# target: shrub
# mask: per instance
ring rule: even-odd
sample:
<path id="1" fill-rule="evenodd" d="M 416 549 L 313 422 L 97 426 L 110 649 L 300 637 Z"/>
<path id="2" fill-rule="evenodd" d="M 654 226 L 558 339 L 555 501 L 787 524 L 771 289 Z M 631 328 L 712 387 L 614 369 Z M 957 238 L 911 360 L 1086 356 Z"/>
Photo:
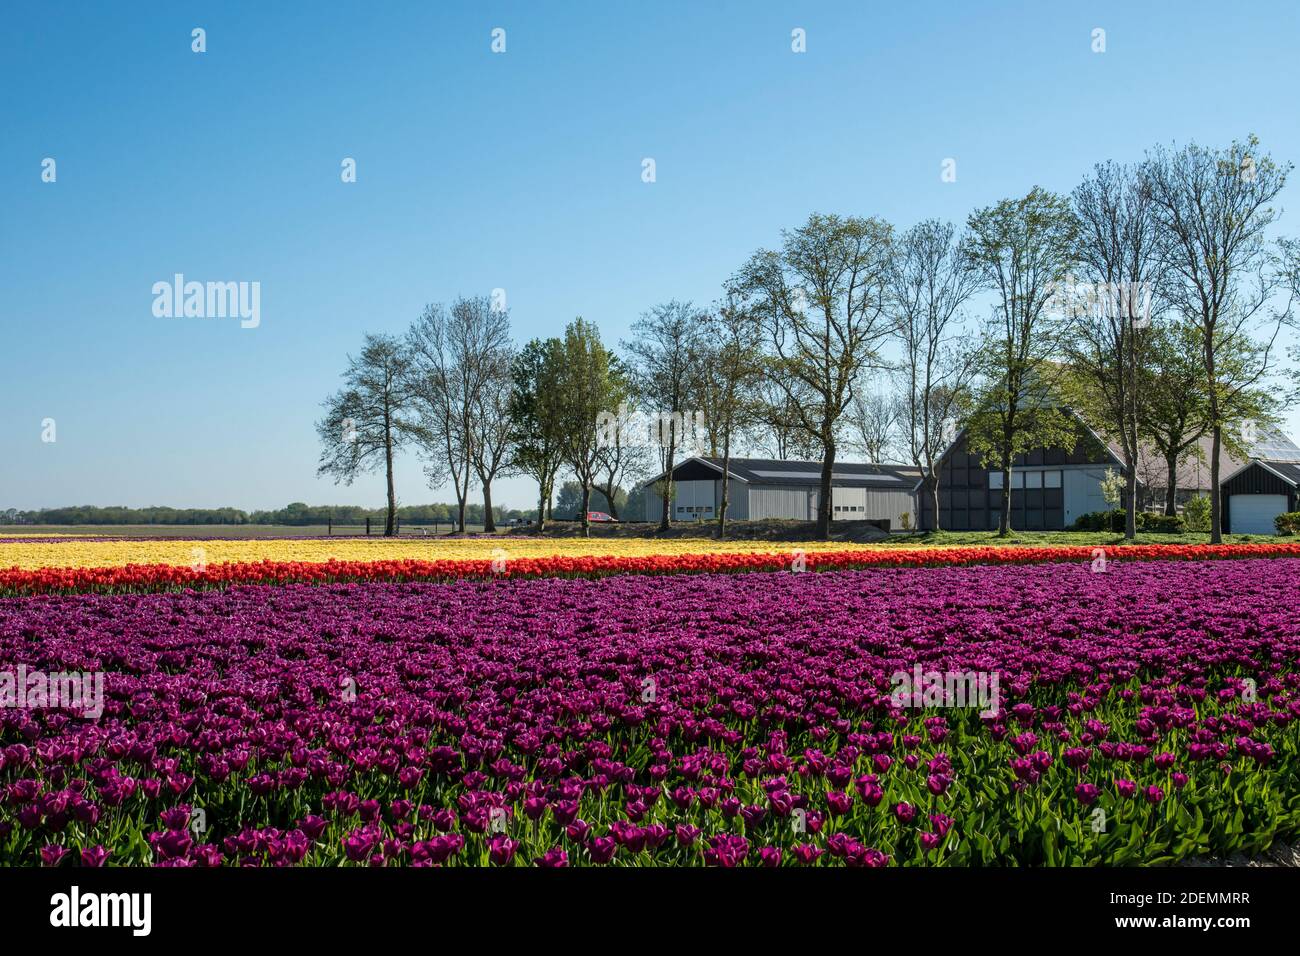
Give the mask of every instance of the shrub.
<path id="1" fill-rule="evenodd" d="M 1210 530 L 1211 508 L 1211 503 L 1208 496 L 1195 496 L 1184 505 L 1183 514 L 1187 530 L 1195 532 L 1206 532 Z"/>
<path id="2" fill-rule="evenodd" d="M 1126 512 L 1122 510 L 1110 510 L 1112 511 L 1094 512 L 1085 514 L 1076 519 L 1072 529 L 1076 531 L 1104 531 L 1121 532 L 1125 529 L 1126 519 Z"/>
<path id="3" fill-rule="evenodd" d="M 1186 523 L 1184 517 L 1176 514 L 1172 516 L 1156 513 L 1141 512 L 1137 516 L 1137 525 L 1139 532 L 1181 534 L 1186 530 Z"/>
<path id="4" fill-rule="evenodd" d="M 1275 527 L 1279 535 L 1291 535 L 1300 531 L 1300 512 L 1291 512 L 1279 515 L 1275 519 Z"/>

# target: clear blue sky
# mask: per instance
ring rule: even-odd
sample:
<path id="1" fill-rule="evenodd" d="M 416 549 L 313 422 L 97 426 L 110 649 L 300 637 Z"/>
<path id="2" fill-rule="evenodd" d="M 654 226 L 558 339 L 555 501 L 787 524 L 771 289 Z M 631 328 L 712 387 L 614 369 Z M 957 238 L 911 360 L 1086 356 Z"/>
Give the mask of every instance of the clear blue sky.
<path id="1" fill-rule="evenodd" d="M 312 422 L 364 330 L 402 331 L 427 302 L 505 288 L 518 339 L 555 333 L 580 313 L 616 344 L 641 310 L 672 297 L 708 302 L 747 255 L 814 211 L 882 216 L 903 227 L 930 215 L 961 220 L 974 208 L 1040 185 L 1067 192 L 1096 160 L 1135 160 L 1154 142 L 1224 143 L 1255 131 L 1275 157 L 1300 161 L 1298 6 L 1279 0 L 1246 4 L 1170 2 L 1004 3 L 254 3 L 8 4 L 0 14 L 0 508 L 73 504 L 277 507 L 291 501 L 382 504 L 381 476 L 338 488 L 314 475 L 318 451 Z M 261 327 L 241 330 L 237 321 L 154 318 L 151 287 L 180 271 L 190 279 L 260 281 Z M 398 492 L 406 504 L 451 498 L 425 487 L 417 461 L 401 459 Z M 533 487 L 517 479 L 496 489 L 495 501 L 527 507 Z M 357 159 L 358 183 L 340 182 L 342 158 Z M 206 28 L 208 52 L 191 53 L 191 28 Z M 940 182 L 940 161 L 957 159 L 957 183 Z M 641 182 L 642 157 L 657 160 L 657 183 Z M 506 29 L 507 53 L 490 52 L 492 28 Z M 791 53 L 791 29 L 806 29 L 807 53 Z M 41 183 L 43 158 L 57 160 L 57 183 Z M 41 442 L 42 419 L 56 419 L 57 442 Z M 1093 28 L 1106 29 L 1106 53 L 1091 52 Z M 1295 211 L 1283 215 L 1282 230 L 1300 236 Z"/>

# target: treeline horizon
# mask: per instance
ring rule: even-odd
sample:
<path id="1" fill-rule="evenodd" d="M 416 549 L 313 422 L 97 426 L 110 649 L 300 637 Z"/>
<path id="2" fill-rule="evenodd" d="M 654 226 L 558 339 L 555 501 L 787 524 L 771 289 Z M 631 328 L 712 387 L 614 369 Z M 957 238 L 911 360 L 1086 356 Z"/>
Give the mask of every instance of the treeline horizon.
<path id="1" fill-rule="evenodd" d="M 0 513 L 0 524 L 68 525 L 325 525 L 331 522 L 341 525 L 364 524 L 367 518 L 382 525 L 388 512 L 385 507 L 370 508 L 354 505 L 308 505 L 304 503 L 292 503 L 281 509 L 247 511 L 235 508 L 174 508 L 163 506 L 132 508 L 121 506 L 71 506 L 23 511 L 14 508 Z M 457 506 L 453 504 L 432 503 L 428 504 L 399 506 L 397 515 L 400 520 L 411 523 L 454 522 Z M 497 522 L 535 518 L 535 510 L 523 511 L 498 505 L 493 511 Z M 473 504 L 467 507 L 467 521 L 471 524 L 482 524 L 483 510 L 481 505 Z"/>
<path id="2" fill-rule="evenodd" d="M 0 510 L 0 525 L 273 525 L 306 526 L 333 523 L 341 525 L 364 524 L 367 519 L 382 525 L 387 516 L 387 508 L 383 506 L 373 508 L 357 505 L 309 505 L 303 502 L 294 502 L 280 509 L 195 508 L 103 506 L 85 505 L 28 510 L 14 509 Z M 456 523 L 458 507 L 454 502 L 397 506 L 397 519 L 409 523 Z M 562 517 L 570 516 L 580 508 L 580 489 L 576 482 L 564 482 L 548 517 L 557 512 Z M 516 519 L 531 521 L 536 520 L 537 508 L 519 509 L 494 505 L 495 521 L 505 523 Z M 615 506 L 624 509 L 630 502 L 634 507 L 642 501 L 637 490 L 630 493 L 620 486 L 616 491 Z M 483 525 L 483 505 L 475 503 L 466 503 L 467 524 Z M 602 491 L 594 491 L 591 500 L 592 510 L 611 511 L 610 504 Z"/>

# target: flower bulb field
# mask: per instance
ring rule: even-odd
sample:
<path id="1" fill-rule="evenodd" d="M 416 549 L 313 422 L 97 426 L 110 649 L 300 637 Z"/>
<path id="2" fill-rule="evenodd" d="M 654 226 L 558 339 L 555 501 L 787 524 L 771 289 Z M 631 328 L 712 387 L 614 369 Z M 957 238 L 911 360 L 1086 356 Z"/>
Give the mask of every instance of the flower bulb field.
<path id="1" fill-rule="evenodd" d="M 606 543 L 598 553 L 534 544 L 507 561 L 428 543 L 384 557 L 383 542 L 323 557 L 324 542 L 257 542 L 200 568 L 186 566 L 196 542 L 164 542 L 135 563 L 118 543 L 11 541 L 0 546 L 0 659 L 33 673 L 102 674 L 102 699 L 77 708 L 7 707 L 0 711 L 0 863 L 39 866 L 521 866 L 914 867 L 1036 865 L 1155 865 L 1262 850 L 1300 837 L 1300 553 L 1284 545 L 1103 549 L 847 549 L 664 548 Z M 978 701 L 959 693 L 951 675 L 978 679 Z"/>

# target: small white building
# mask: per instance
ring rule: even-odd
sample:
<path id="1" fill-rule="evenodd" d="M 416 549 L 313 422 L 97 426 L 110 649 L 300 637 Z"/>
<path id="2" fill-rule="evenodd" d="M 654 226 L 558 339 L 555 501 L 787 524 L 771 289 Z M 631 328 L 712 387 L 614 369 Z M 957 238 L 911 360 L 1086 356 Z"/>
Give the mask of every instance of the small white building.
<path id="1" fill-rule="evenodd" d="M 820 492 L 822 462 L 735 458 L 729 460 L 729 520 L 787 519 L 805 521 L 816 521 Z M 916 525 L 915 489 L 920 472 L 914 467 L 860 463 L 835 463 L 832 475 L 832 520 L 870 521 L 886 530 L 900 530 L 905 524 Z M 722 499 L 722 458 L 692 457 L 673 468 L 672 518 L 676 521 L 716 520 Z M 656 488 L 667 476 L 666 472 L 645 483 L 646 521 L 659 521 L 662 514 L 662 500 Z"/>

